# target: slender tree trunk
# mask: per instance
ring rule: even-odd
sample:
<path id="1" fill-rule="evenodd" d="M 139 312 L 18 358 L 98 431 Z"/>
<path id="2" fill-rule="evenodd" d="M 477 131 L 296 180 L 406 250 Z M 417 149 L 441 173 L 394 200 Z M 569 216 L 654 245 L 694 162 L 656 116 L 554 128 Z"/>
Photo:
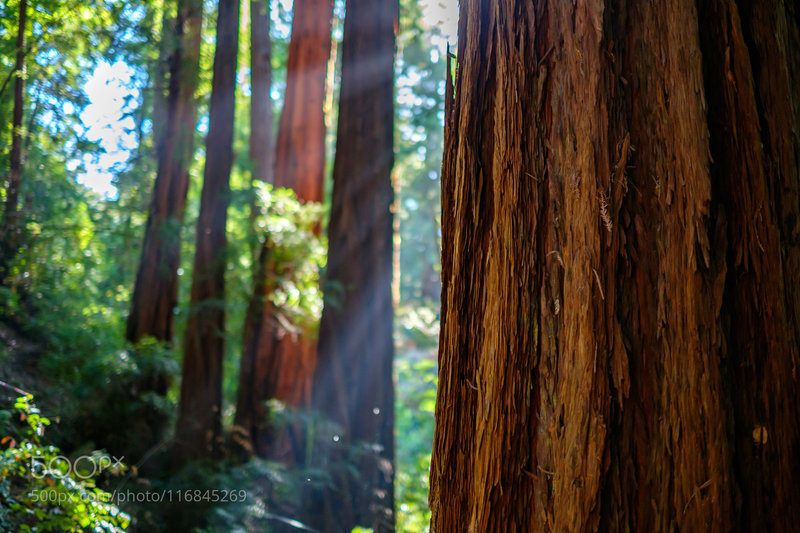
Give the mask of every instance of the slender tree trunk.
<path id="1" fill-rule="evenodd" d="M 319 427 L 321 442 L 339 441 L 332 460 L 344 459 L 343 451 L 346 447 L 367 443 L 377 447 L 359 460 L 358 475 L 335 478 L 335 487 L 314 501 L 310 520 L 313 526 L 325 531 L 349 531 L 356 525 L 371 527 L 375 531 L 394 531 L 393 488 L 394 436 L 392 361 L 393 357 L 392 259 L 393 254 L 391 209 L 393 198 L 391 171 L 393 164 L 393 91 L 395 40 L 394 28 L 398 15 L 397 0 L 347 0 L 342 48 L 342 72 L 331 219 L 328 232 L 329 244 L 326 284 L 335 284 L 342 289 L 335 296 L 327 291 L 320 329 L 319 358 L 313 389 L 315 409 L 329 417 L 339 428 Z"/>
<path id="2" fill-rule="evenodd" d="M 226 231 L 227 213 L 230 197 L 229 181 L 233 157 L 232 145 L 233 141 L 239 26 L 239 0 L 220 0 L 218 7 L 215 53 L 203 189 L 198 221 L 192 285 L 190 315 L 185 333 L 181 393 L 176 434 L 176 446 L 179 458 L 206 457 L 218 444 L 221 433 L 222 365 L 225 348 L 225 305 Z"/>
<path id="3" fill-rule="evenodd" d="M 22 224 L 20 223 L 19 196 L 22 183 L 22 148 L 23 118 L 25 83 L 25 37 L 27 14 L 27 0 L 20 0 L 19 7 L 16 47 L 16 59 L 14 67 L 14 102 L 12 118 L 12 139 L 9 157 L 9 169 L 6 190 L 6 198 L 0 235 L 0 284 L 4 284 L 13 260 L 18 252 L 22 237 Z"/>
<path id="4" fill-rule="evenodd" d="M 189 181 L 189 167 L 192 161 L 196 119 L 195 92 L 197 88 L 202 20 L 202 0 L 178 0 L 175 37 L 177 44 L 170 66 L 167 127 L 161 138 L 162 145 L 157 148 L 159 160 L 153 195 L 148 217 L 140 262 L 133 294 L 131 311 L 127 321 L 126 338 L 134 343 L 146 335 L 161 341 L 172 342 L 174 310 L 177 298 L 178 278 L 177 270 L 180 262 L 180 236 Z"/>
<path id="5" fill-rule="evenodd" d="M 524 2 L 520 0 L 462 1 L 455 92 L 448 82 L 443 187 L 443 277 L 440 376 L 431 477 L 432 531 L 789 531 L 796 530 L 800 460 L 797 366 L 800 343 L 798 159 L 798 18 L 793 3 L 720 0 L 632 2 Z"/>
<path id="6" fill-rule="evenodd" d="M 322 202 L 324 193 L 325 143 L 324 102 L 328 60 L 331 52 L 331 24 L 333 5 L 332 0 L 298 0 L 294 6 L 291 41 L 289 47 L 285 98 L 279 126 L 275 159 L 275 186 L 293 189 L 301 202 Z M 270 447 L 272 456 L 292 460 L 300 452 L 284 438 L 266 434 L 263 424 L 265 417 L 264 402 L 268 399 L 276 399 L 296 408 L 310 405 L 311 381 L 316 361 L 316 344 L 311 339 L 286 330 L 278 321 L 274 308 L 270 302 L 274 286 L 270 281 L 276 277 L 275 266 L 271 262 L 270 242 L 267 234 L 266 249 L 259 251 L 255 287 L 246 318 L 240 384 L 247 383 L 248 394 L 240 393 L 236 419 L 252 439 L 259 454 L 264 455 Z"/>
<path id="7" fill-rule="evenodd" d="M 175 35 L 173 30 L 175 22 L 173 13 L 175 4 L 173 0 L 164 0 L 162 4 L 161 25 L 159 48 L 159 55 L 155 69 L 153 89 L 153 107 L 152 112 L 153 140 L 157 161 L 160 161 L 163 154 L 159 152 L 165 147 L 164 136 L 168 130 L 168 120 L 169 115 L 168 104 L 168 93 L 170 74 L 170 68 L 176 48 Z"/>
<path id="8" fill-rule="evenodd" d="M 272 72 L 271 62 L 270 11 L 269 0 L 250 0 L 251 31 L 251 99 L 250 120 L 251 124 L 250 147 L 250 157 L 253 164 L 253 179 L 269 183 L 274 183 L 273 109 L 271 94 Z"/>
<path id="9" fill-rule="evenodd" d="M 272 73 L 271 62 L 270 13 L 270 0 L 250 0 L 251 32 L 250 61 L 251 65 L 250 158 L 253 166 L 252 183 L 259 181 L 274 184 L 273 107 L 270 94 Z M 266 378 L 264 365 L 257 365 L 258 346 L 268 340 L 260 338 L 261 315 L 273 316 L 274 312 L 266 295 L 271 294 L 275 287 L 266 287 L 265 267 L 269 251 L 265 246 L 255 245 L 253 257 L 254 261 L 253 267 L 254 289 L 247 311 L 243 336 L 243 348 L 240 369 L 235 424 L 244 434 L 240 436 L 247 442 L 253 437 L 262 433 L 266 419 L 263 404 Z M 254 234 L 259 230 L 255 223 L 258 209 L 254 195 L 251 207 L 251 230 Z"/>

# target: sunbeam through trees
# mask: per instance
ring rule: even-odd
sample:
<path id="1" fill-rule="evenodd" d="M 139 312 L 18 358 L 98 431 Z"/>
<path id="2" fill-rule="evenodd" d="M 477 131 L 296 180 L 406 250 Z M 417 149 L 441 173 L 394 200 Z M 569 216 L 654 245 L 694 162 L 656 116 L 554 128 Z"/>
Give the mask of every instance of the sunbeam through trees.
<path id="1" fill-rule="evenodd" d="M 798 531 L 800 511 L 800 6 L 796 0 L 99 0 L 6 0 L 0 11 L 0 532 L 228 532 L 409 533 Z"/>

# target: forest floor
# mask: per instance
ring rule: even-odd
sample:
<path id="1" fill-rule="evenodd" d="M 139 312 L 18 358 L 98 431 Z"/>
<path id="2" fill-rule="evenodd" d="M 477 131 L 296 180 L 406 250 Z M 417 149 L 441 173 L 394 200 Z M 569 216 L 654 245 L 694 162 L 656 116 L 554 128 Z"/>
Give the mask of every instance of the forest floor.
<path id="1" fill-rule="evenodd" d="M 43 349 L 41 345 L 23 335 L 12 325 L 0 321 L 0 379 L 9 385 L 30 393 L 41 388 L 44 378 L 38 368 L 37 363 Z M 9 397 L 19 395 L 12 390 L 6 389 L 2 394 Z"/>

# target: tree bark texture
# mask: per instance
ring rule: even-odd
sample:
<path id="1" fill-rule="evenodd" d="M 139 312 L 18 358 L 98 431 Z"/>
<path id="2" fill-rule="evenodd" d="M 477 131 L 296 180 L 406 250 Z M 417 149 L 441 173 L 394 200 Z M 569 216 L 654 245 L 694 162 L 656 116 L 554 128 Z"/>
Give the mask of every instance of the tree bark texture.
<path id="1" fill-rule="evenodd" d="M 225 349 L 225 305 L 226 233 L 227 211 L 230 198 L 229 180 L 233 158 L 232 144 L 234 131 L 235 99 L 239 26 L 239 0 L 220 0 L 218 7 L 216 42 L 204 179 L 197 229 L 190 314 L 185 333 L 181 393 L 176 434 L 176 445 L 182 457 L 200 457 L 209 454 L 218 443 L 221 433 L 222 366 Z"/>
<path id="2" fill-rule="evenodd" d="M 132 300 L 131 311 L 127 321 L 126 338 L 134 343 L 146 335 L 161 341 L 172 342 L 174 310 L 177 300 L 178 278 L 177 270 L 180 262 L 180 238 L 189 179 L 189 168 L 194 152 L 193 145 L 196 122 L 195 92 L 197 87 L 202 23 L 202 0 L 178 0 L 175 30 L 177 46 L 171 59 L 168 102 L 168 120 L 166 129 L 160 137 L 162 145 L 157 147 L 159 162 Z"/>
<path id="3" fill-rule="evenodd" d="M 342 476 L 335 480 L 336 488 L 318 498 L 311 521 L 313 526 L 325 531 L 349 531 L 356 525 L 371 527 L 375 531 L 393 531 L 395 521 L 393 492 L 394 430 L 392 363 L 393 357 L 392 310 L 393 232 L 392 214 L 393 192 L 391 174 L 393 163 L 393 94 L 395 37 L 394 28 L 398 15 L 397 0 L 347 0 L 342 46 L 342 73 L 331 216 L 328 230 L 329 248 L 325 285 L 325 299 L 319 335 L 319 360 L 313 386 L 314 407 L 339 427 L 317 427 L 318 439 L 332 443 L 339 434 L 339 452 L 360 442 L 378 446 L 359 460 L 356 477 Z"/>
<path id="4" fill-rule="evenodd" d="M 443 280 L 439 386 L 431 477 L 432 531 L 793 531 L 800 513 L 800 437 L 797 372 L 800 343 L 800 216 L 797 134 L 800 114 L 798 9 L 794 2 L 736 0 L 527 2 L 520 0 L 462 1 L 455 86 L 448 80 L 443 178 Z"/>
<path id="5" fill-rule="evenodd" d="M 244 334 L 240 386 L 246 386 L 239 394 L 236 421 L 252 440 L 259 455 L 265 455 L 270 447 L 272 457 L 292 459 L 291 455 L 301 452 L 285 438 L 266 434 L 266 413 L 264 402 L 269 399 L 277 399 L 292 407 L 309 407 L 311 395 L 311 381 L 316 361 L 316 343 L 311 339 L 288 330 L 278 321 L 279 310 L 272 305 L 271 298 L 275 288 L 276 267 L 271 261 L 270 239 L 268 234 L 263 249 L 259 251 L 254 292 L 248 307 Z M 275 156 L 274 186 L 293 189 L 301 202 L 322 202 L 324 193 L 325 143 L 324 100 L 328 61 L 331 53 L 332 0 L 296 0 L 293 12 L 292 32 L 287 61 L 287 78 L 284 106 L 280 119 Z M 260 153 L 266 149 L 262 146 L 250 147 Z"/>
<path id="6" fill-rule="evenodd" d="M 19 249 L 23 229 L 20 223 L 19 196 L 22 183 L 22 145 L 25 81 L 25 61 L 26 51 L 25 36 L 27 16 L 27 0 L 20 0 L 19 4 L 17 36 L 16 41 L 16 56 L 14 68 L 14 101 L 12 115 L 12 133 L 11 148 L 9 154 L 9 168 L 6 187 L 6 195 L 0 237 L 0 285 L 5 283 L 12 263 Z"/>

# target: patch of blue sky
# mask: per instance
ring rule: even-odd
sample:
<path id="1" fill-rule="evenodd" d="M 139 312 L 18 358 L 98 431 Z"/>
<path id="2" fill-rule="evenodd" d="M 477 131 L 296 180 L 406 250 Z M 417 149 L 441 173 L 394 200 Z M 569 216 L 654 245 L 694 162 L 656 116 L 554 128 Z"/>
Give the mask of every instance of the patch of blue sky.
<path id="1" fill-rule="evenodd" d="M 82 165 L 83 169 L 76 178 L 79 183 L 107 198 L 114 198 L 117 192 L 114 183 L 114 177 L 128 160 L 137 143 L 134 120 L 131 116 L 139 100 L 139 89 L 135 88 L 136 83 L 134 69 L 122 61 L 111 62 L 101 61 L 83 87 L 89 103 L 80 114 L 84 134 L 87 140 L 98 142 L 103 151 L 95 155 L 86 154 L 79 160 L 70 161 L 67 167 L 74 171 Z M 449 43 L 452 48 L 456 41 L 458 6 L 457 0 L 421 0 L 423 11 L 423 24 L 430 28 L 438 28 L 440 34 L 430 37 L 438 51 L 432 52 L 432 60 L 437 63 Z M 273 37 L 288 38 L 292 29 L 281 14 L 291 12 L 293 0 L 274 0 L 271 16 Z M 401 104 L 421 105 L 410 88 L 420 81 L 418 75 L 412 74 L 407 79 L 398 79 L 398 99 Z M 280 87 L 274 86 L 270 95 L 277 101 L 281 98 Z M 68 114 L 73 111 L 71 103 L 64 103 L 64 112 Z M 201 117 L 197 128 L 202 131 L 208 127 Z M 244 72 L 240 72 L 240 83 L 244 81 Z M 343 10 L 343 2 L 337 2 L 337 7 Z M 419 135 L 418 131 L 410 135 Z"/>
<path id="2" fill-rule="evenodd" d="M 458 0 L 420 0 L 423 16 L 423 24 L 428 28 L 437 28 L 440 35 L 433 35 L 431 41 L 441 52 L 445 52 L 448 41 L 452 47 L 456 43 L 458 12 Z"/>
<path id="3" fill-rule="evenodd" d="M 116 173 L 128 160 L 137 143 L 134 120 L 131 115 L 136 108 L 139 97 L 139 89 L 132 86 L 134 73 L 132 68 L 121 60 L 113 63 L 101 61 L 85 84 L 84 90 L 89 102 L 80 115 L 83 128 L 83 136 L 89 141 L 98 143 L 102 151 L 97 154 L 84 154 L 81 161 L 71 161 L 67 167 L 74 171 L 82 162 L 83 170 L 76 178 L 78 182 L 108 198 L 113 198 L 117 191 L 113 183 Z"/>

